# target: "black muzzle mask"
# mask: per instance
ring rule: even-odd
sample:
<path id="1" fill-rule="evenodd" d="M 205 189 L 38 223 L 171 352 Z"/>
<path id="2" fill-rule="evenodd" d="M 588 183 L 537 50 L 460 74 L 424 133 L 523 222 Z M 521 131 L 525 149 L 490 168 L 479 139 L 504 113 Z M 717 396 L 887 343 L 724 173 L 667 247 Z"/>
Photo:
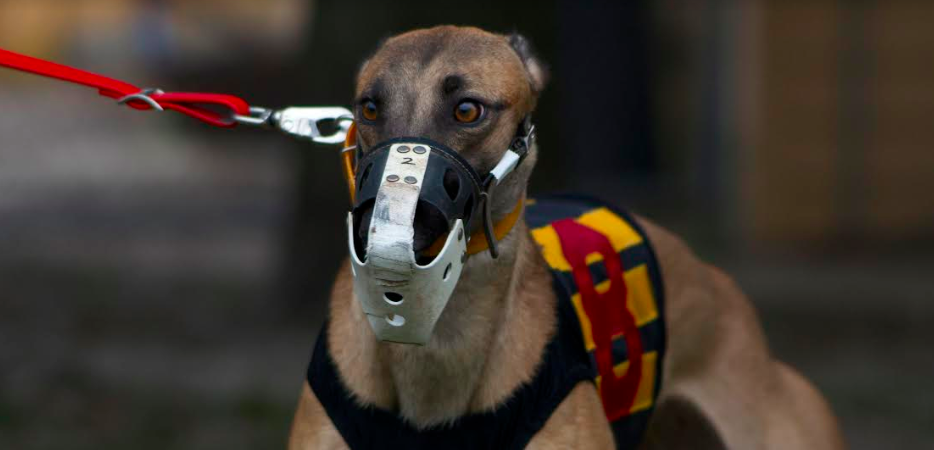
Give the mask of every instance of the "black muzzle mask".
<path id="1" fill-rule="evenodd" d="M 492 257 L 497 257 L 496 240 L 490 215 L 490 201 L 494 187 L 523 160 L 528 153 L 534 130 L 526 118 L 512 144 L 495 167 L 482 176 L 457 152 L 439 143 L 420 137 L 395 138 L 378 144 L 356 161 L 354 206 L 348 217 L 348 236 L 356 297 L 360 302 L 379 340 L 419 344 L 427 343 L 436 322 L 455 287 L 467 258 L 467 243 L 474 231 L 482 226 Z M 428 242 L 436 238 L 431 233 L 416 243 L 416 226 L 446 231 L 437 242 Z"/>

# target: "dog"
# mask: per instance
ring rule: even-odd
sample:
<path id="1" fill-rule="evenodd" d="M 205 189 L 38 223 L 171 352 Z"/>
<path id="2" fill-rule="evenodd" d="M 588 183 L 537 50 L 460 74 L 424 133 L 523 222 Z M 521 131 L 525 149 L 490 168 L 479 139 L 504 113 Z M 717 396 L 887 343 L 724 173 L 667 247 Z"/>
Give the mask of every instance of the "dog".
<path id="1" fill-rule="evenodd" d="M 360 269 L 349 262 L 342 265 L 330 296 L 329 320 L 319 339 L 336 374 L 326 386 L 303 386 L 290 435 L 289 449 L 348 449 L 347 432 L 336 426 L 347 410 L 357 408 L 374 421 L 372 430 L 364 423 L 353 430 L 372 448 L 397 448 L 409 445 L 394 441 L 392 427 L 378 434 L 375 419 L 385 416 L 419 432 L 448 429 L 466 418 L 499 411 L 542 372 L 543 357 L 557 333 L 559 301 L 548 264 L 526 221 L 521 216 L 496 245 L 498 258 L 484 251 L 464 260 L 460 278 L 424 346 L 379 340 L 371 315 L 355 298 L 355 275 Z M 632 219 L 653 249 L 665 295 L 662 314 L 666 322 L 664 363 L 651 417 L 639 434 L 639 448 L 836 449 L 844 447 L 835 417 L 821 395 L 803 377 L 771 356 L 753 307 L 735 283 L 721 271 L 699 260 L 680 239 L 644 218 Z M 384 42 L 362 66 L 357 77 L 355 111 L 357 148 L 365 149 L 400 136 L 420 136 L 455 150 L 472 167 L 485 172 L 496 166 L 535 107 L 547 73 L 522 36 L 506 36 L 468 27 L 440 26 L 403 33 Z M 571 387 L 517 448 L 544 449 L 606 449 L 621 445 L 609 422 L 600 387 L 584 379 Z M 526 204 L 527 184 L 539 152 L 533 144 L 522 162 L 496 186 L 495 195 L 486 199 L 491 221 L 500 224 Z M 416 213 L 412 250 L 422 252 L 449 231 L 430 215 Z M 328 410 L 320 398 L 337 389 L 339 406 Z M 368 228 L 368 222 L 350 223 L 351 234 Z M 442 448 L 456 448 L 464 442 L 451 442 Z"/>

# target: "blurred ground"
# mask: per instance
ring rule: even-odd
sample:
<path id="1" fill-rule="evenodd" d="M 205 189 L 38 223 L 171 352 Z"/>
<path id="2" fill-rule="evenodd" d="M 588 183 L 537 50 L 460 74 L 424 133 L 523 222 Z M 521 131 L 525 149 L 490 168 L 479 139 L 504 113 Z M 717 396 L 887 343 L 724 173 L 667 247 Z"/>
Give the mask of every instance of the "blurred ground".
<path id="1" fill-rule="evenodd" d="M 313 341 L 325 313 L 319 298 L 308 298 L 310 309 L 284 309 L 276 287 L 280 232 L 287 212 L 290 155 L 280 148 L 282 136 L 225 131 L 190 134 L 181 131 L 198 125 L 182 118 L 130 112 L 73 88 L 51 87 L 41 96 L 0 91 L 0 102 L 8 112 L 0 125 L 0 332 L 0 449 L 90 448 L 282 448 Z M 869 258 L 751 259 L 693 241 L 702 254 L 732 272 L 757 305 L 775 353 L 811 378 L 831 401 L 853 449 L 924 448 L 934 439 L 934 393 L 926 387 L 934 376 L 934 358 L 927 344 L 934 341 L 933 258 L 899 255 Z M 53 104 L 65 110 L 87 105 L 81 118 L 62 120 Z M 343 211 L 321 211 L 321 220 L 340 220 Z M 665 224 L 690 231 L 691 223 Z M 63 145 L 61 134 L 75 136 Z"/>

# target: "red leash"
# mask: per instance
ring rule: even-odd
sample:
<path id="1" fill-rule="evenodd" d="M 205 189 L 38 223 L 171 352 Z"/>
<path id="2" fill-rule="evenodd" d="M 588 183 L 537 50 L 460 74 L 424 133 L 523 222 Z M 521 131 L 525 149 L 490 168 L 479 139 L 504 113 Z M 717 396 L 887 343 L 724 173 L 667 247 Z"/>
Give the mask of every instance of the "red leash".
<path id="1" fill-rule="evenodd" d="M 143 89 L 124 82 L 70 67 L 0 49 L 0 66 L 96 88 L 101 95 L 116 99 L 120 103 L 124 103 L 135 109 L 142 110 L 155 109 L 159 110 L 166 109 L 177 111 L 218 127 L 232 127 L 236 125 L 235 116 L 250 116 L 250 106 L 242 99 L 231 95 L 202 93 L 167 93 L 153 89 Z M 228 110 L 228 114 L 217 113 L 217 107 Z M 212 110 L 206 107 L 214 104 Z"/>

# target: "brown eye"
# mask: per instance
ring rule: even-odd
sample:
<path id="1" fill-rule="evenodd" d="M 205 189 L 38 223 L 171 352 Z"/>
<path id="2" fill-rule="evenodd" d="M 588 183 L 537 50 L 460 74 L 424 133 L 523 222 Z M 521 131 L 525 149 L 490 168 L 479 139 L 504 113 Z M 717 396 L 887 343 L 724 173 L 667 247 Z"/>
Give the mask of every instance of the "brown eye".
<path id="1" fill-rule="evenodd" d="M 361 108 L 362 114 L 365 119 L 371 121 L 375 121 L 378 117 L 378 111 L 377 106 L 374 101 L 369 100 L 364 102 Z"/>
<path id="2" fill-rule="evenodd" d="M 462 123 L 471 123 L 477 121 L 480 117 L 482 113 L 482 107 L 478 102 L 470 100 L 466 100 L 459 103 L 456 107 L 454 113 L 456 120 Z"/>

